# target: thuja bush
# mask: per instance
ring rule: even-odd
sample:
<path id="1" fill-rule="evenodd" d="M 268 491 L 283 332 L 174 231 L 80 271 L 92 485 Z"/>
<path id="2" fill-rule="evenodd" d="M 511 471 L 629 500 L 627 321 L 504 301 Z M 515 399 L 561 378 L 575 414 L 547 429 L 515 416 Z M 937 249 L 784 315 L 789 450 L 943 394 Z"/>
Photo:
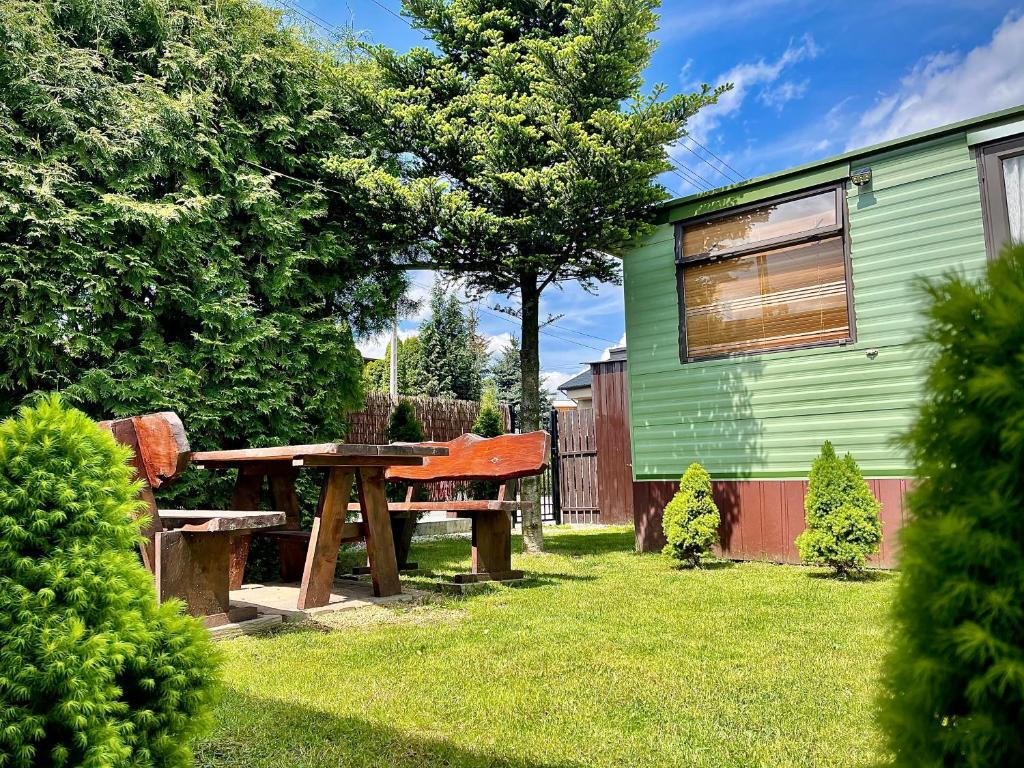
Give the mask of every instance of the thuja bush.
<path id="1" fill-rule="evenodd" d="M 841 460 L 830 442 L 826 441 L 812 465 L 805 502 L 806 529 L 798 536 L 795 542 L 802 560 L 806 564 L 830 566 L 839 576 L 862 570 L 869 556 L 878 553 L 882 535 L 879 513 L 881 506 L 866 483 L 858 465 L 848 452 Z"/>
<path id="2" fill-rule="evenodd" d="M 401 399 L 389 416 L 389 422 L 386 432 L 386 436 L 389 442 L 422 442 L 425 438 L 422 423 L 416 414 L 413 404 L 409 400 Z"/>
<path id="3" fill-rule="evenodd" d="M 692 463 L 681 478 L 679 490 L 668 503 L 663 513 L 663 530 L 667 541 L 664 552 L 677 560 L 693 566 L 698 566 L 702 558 L 718 540 L 718 529 L 720 522 L 720 513 L 713 499 L 710 475 L 699 463 Z"/>
<path id="4" fill-rule="evenodd" d="M 157 604 L 151 577 L 138 561 L 139 524 L 131 518 L 140 509 L 127 460 L 130 452 L 81 414 L 50 398 L 0 424 L 0 766 L 18 768 L 33 766 L 83 766 L 108 767 L 181 766 L 191 764 L 190 741 L 206 729 L 208 706 L 215 686 L 216 656 L 206 632 L 195 619 L 182 615 L 180 603 Z"/>
<path id="5" fill-rule="evenodd" d="M 909 497 L 911 520 L 901 532 L 901 575 L 894 609 L 896 636 L 885 665 L 881 719 L 895 766 L 1024 766 L 1024 513 L 1024 414 L 1024 249 L 1018 246 L 988 265 L 986 279 L 975 282 L 956 275 L 930 284 L 927 339 L 935 351 L 926 379 L 926 392 L 907 441 L 918 482 Z"/>

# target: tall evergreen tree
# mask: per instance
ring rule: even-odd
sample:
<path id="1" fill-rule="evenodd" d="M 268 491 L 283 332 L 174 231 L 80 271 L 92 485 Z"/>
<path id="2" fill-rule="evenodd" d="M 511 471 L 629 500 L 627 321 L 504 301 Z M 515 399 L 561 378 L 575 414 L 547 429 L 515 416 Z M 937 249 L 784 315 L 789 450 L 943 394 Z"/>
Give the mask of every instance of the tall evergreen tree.
<path id="1" fill-rule="evenodd" d="M 412 336 L 398 342 L 398 391 L 400 395 L 413 395 L 420 394 L 417 389 L 422 378 L 422 355 L 418 336 Z M 383 359 L 370 361 L 364 368 L 363 379 L 367 391 L 390 392 L 390 367 L 391 343 L 386 347 Z"/>
<path id="2" fill-rule="evenodd" d="M 433 49 L 417 48 L 402 56 L 380 47 L 374 51 L 383 82 L 366 94 L 369 112 L 380 114 L 393 150 L 408 152 L 404 178 L 443 179 L 447 214 L 423 245 L 427 262 L 466 276 L 471 290 L 517 296 L 521 309 L 522 426 L 526 431 L 540 427 L 541 396 L 538 342 L 541 293 L 551 285 L 573 280 L 586 284 L 620 279 L 616 255 L 648 230 L 653 205 L 668 195 L 653 179 L 670 168 L 666 147 L 683 135 L 686 120 L 717 97 L 707 86 L 692 94 L 664 99 L 661 86 L 644 95 L 641 75 L 654 51 L 657 0 L 588 0 L 512 3 L 495 0 L 404 0 L 404 12 L 431 37 Z M 537 480 L 524 478 L 523 542 L 528 551 L 543 549 Z"/>
<path id="3" fill-rule="evenodd" d="M 909 497 L 911 519 L 901 533 L 901 572 L 894 612 L 897 633 L 885 667 L 881 717 L 894 765 L 904 768 L 931 766 L 1005 768 L 1024 765 L 1024 474 L 1024 249 L 1018 245 L 987 266 L 987 278 L 976 282 L 957 276 L 930 284 L 927 341 L 934 353 L 917 417 L 907 437 L 918 481 Z"/>
<path id="4" fill-rule="evenodd" d="M 481 395 L 483 361 L 481 357 L 475 328 L 457 298 L 449 293 L 441 282 L 437 281 L 432 288 L 430 300 L 430 314 L 422 323 L 419 330 L 421 357 L 420 379 L 417 385 L 418 393 L 433 397 L 468 400 L 479 400 Z"/>
<path id="5" fill-rule="evenodd" d="M 198 448 L 338 437 L 346 410 L 360 403 L 361 360 L 349 330 L 374 331 L 392 312 L 404 282 L 385 262 L 421 232 L 420 217 L 403 214 L 402 203 L 430 184 L 406 185 L 401 197 L 361 182 L 398 162 L 376 146 L 381 126 L 352 97 L 367 68 L 280 26 L 280 14 L 253 0 L 102 0 L 0 0 L 0 271 L 0 415 L 10 412 L 29 392 L 56 390 L 91 415 L 105 417 L 163 409 L 181 413 Z"/>
<path id="6" fill-rule="evenodd" d="M 519 339 L 513 335 L 508 342 L 503 346 L 489 372 L 490 378 L 494 381 L 496 398 L 501 403 L 518 406 L 522 400 L 522 384 Z"/>

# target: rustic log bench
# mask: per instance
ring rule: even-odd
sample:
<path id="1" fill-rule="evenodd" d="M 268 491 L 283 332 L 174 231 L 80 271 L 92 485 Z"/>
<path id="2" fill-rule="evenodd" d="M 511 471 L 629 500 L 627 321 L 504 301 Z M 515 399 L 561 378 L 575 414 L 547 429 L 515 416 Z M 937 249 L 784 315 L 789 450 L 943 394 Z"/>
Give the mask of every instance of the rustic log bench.
<path id="1" fill-rule="evenodd" d="M 550 437 L 545 431 L 522 434 L 510 434 L 488 439 L 468 433 L 452 441 L 423 443 L 418 445 L 447 447 L 448 456 L 427 457 L 421 466 L 396 466 L 387 470 L 387 481 L 411 483 L 404 502 L 392 502 L 387 506 L 392 515 L 399 563 L 404 563 L 418 512 L 444 511 L 472 521 L 472 563 L 470 572 L 456 575 L 453 580 L 458 584 L 488 581 L 509 581 L 523 579 L 523 572 L 511 568 L 512 514 L 521 502 L 506 498 L 508 482 L 541 473 L 548 466 L 550 454 Z M 436 501 L 418 501 L 414 498 L 422 484 L 442 481 L 472 482 L 487 481 L 500 483 L 495 498 Z M 350 505 L 350 512 L 358 508 Z"/>
<path id="2" fill-rule="evenodd" d="M 189 465 L 191 453 L 182 423 L 173 411 L 101 422 L 100 426 L 109 430 L 118 441 L 132 449 L 136 479 L 143 483 L 138 496 L 145 504 L 150 519 L 142 532 L 146 540 L 140 547 L 144 565 L 154 576 L 158 600 L 177 598 L 185 602 L 189 614 L 202 618 L 208 627 L 255 618 L 257 608 L 250 606 L 231 607 L 229 576 L 233 536 L 286 523 L 283 512 L 219 510 L 161 510 L 157 507 L 153 491 L 177 478 Z"/>

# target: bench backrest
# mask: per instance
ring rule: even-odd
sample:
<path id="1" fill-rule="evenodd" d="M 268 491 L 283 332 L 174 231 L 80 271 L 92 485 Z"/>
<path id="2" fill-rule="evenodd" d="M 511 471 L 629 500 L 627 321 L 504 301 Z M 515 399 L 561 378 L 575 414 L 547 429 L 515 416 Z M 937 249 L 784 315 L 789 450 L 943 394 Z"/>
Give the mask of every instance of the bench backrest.
<path id="1" fill-rule="evenodd" d="M 131 448 L 134 454 L 133 463 L 140 479 L 145 480 L 151 488 L 156 489 L 178 477 L 187 468 L 190 458 L 190 449 L 181 420 L 174 412 L 162 412 L 101 422 L 99 426 L 109 430 L 117 441 Z"/>
<path id="2" fill-rule="evenodd" d="M 389 468 L 386 474 L 387 480 L 414 482 L 493 480 L 505 481 L 539 474 L 548 466 L 550 455 L 550 437 L 545 430 L 522 434 L 510 434 L 492 438 L 484 438 L 474 434 L 465 434 L 454 440 L 446 442 L 427 442 L 420 445 L 448 447 L 448 456 L 426 457 L 422 466 L 397 466 Z"/>

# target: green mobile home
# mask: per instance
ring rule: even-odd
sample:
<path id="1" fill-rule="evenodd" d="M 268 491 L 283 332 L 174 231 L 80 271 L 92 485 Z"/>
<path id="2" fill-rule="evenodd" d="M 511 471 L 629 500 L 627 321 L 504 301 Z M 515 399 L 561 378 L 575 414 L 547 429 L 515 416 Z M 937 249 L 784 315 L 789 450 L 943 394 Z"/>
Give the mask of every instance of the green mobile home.
<path id="1" fill-rule="evenodd" d="M 919 345 L 921 297 L 916 280 L 957 270 L 976 275 L 1008 239 L 1020 239 L 1024 224 L 1024 106 L 910 136 L 737 185 L 667 202 L 654 235 L 624 257 L 624 268 L 634 512 L 640 549 L 660 547 L 660 513 L 687 464 L 698 460 L 711 472 L 723 517 L 722 548 L 730 557 L 796 560 L 793 540 L 803 527 L 803 497 L 808 470 L 824 439 L 855 456 L 882 502 L 886 537 L 880 563 L 891 563 L 893 536 L 903 517 L 903 495 L 911 479 L 907 458 L 894 439 L 907 427 L 921 394 L 925 352 Z"/>

